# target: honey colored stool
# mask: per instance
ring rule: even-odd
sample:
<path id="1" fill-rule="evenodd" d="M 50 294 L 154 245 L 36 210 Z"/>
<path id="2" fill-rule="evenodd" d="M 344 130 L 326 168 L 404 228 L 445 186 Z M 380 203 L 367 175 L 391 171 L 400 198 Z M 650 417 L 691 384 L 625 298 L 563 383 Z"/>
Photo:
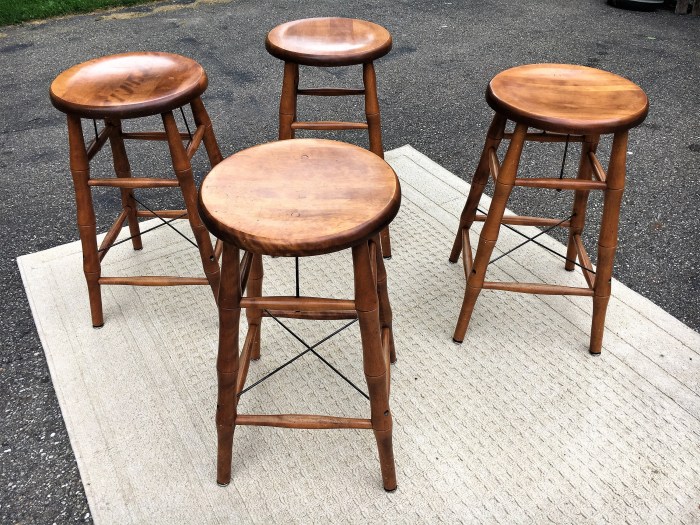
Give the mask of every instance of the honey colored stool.
<path id="1" fill-rule="evenodd" d="M 401 194 L 398 180 L 392 169 L 381 158 L 366 150 L 346 143 L 317 139 L 299 139 L 265 144 L 241 151 L 216 166 L 201 184 L 199 203 L 201 215 L 209 230 L 223 242 L 222 274 L 219 295 L 218 399 L 216 421 L 218 436 L 217 482 L 224 486 L 230 482 L 234 429 L 241 425 L 273 426 L 289 428 L 324 429 L 352 428 L 373 429 L 377 443 L 384 488 L 389 491 L 397 488 L 392 443 L 392 419 L 389 407 L 390 364 L 395 358 L 386 273 L 378 242 L 378 233 L 389 224 L 399 210 Z M 364 369 L 369 392 L 371 418 L 367 419 L 301 414 L 245 415 L 237 412 L 238 399 L 244 388 L 250 359 L 259 354 L 261 319 L 266 316 L 312 319 L 358 319 L 361 333 Z M 345 250 L 352 249 L 355 294 L 353 299 L 332 299 L 313 297 L 262 296 L 263 255 L 283 257 L 307 257 Z M 247 309 L 249 329 L 239 355 L 239 324 L 241 307 Z M 247 252 L 241 262 L 240 250 Z"/>
<path id="2" fill-rule="evenodd" d="M 373 62 L 388 53 L 393 45 L 391 35 L 385 28 L 368 21 L 344 18 L 313 18 L 288 22 L 271 29 L 266 40 L 266 48 L 270 54 L 285 62 L 279 114 L 279 139 L 292 139 L 297 129 L 314 130 L 368 130 L 370 150 L 383 159 L 384 155 L 382 141 L 379 104 L 377 95 L 376 78 Z M 297 116 L 297 96 L 337 96 L 364 95 L 366 122 L 314 121 L 298 121 Z M 299 65 L 318 67 L 335 67 L 350 66 L 362 64 L 364 89 L 327 88 L 309 89 L 299 89 Z M 381 232 L 381 243 L 384 257 L 391 258 L 390 236 L 388 228 Z"/>
<path id="3" fill-rule="evenodd" d="M 198 215 L 196 205 L 197 195 L 190 160 L 203 141 L 211 166 L 217 165 L 222 159 L 208 115 L 200 98 L 207 88 L 208 80 L 204 69 L 193 60 L 174 54 L 150 52 L 107 56 L 76 65 L 60 74 L 51 84 L 50 95 L 53 105 L 67 115 L 69 136 L 70 166 L 75 188 L 78 225 L 82 247 L 84 272 L 87 282 L 93 326 L 98 327 L 104 324 L 101 293 L 101 285 L 127 285 L 160 286 L 209 284 L 216 293 L 219 282 L 219 266 L 208 234 Z M 142 246 L 138 217 L 156 217 L 172 219 L 187 217 L 195 237 L 206 277 L 148 276 L 124 277 L 106 277 L 101 274 L 101 262 L 114 243 L 124 223 L 128 223 L 134 250 L 140 250 Z M 167 141 L 176 178 L 132 177 L 130 164 L 125 149 L 124 139 Z M 92 187 L 112 187 L 121 189 L 122 211 L 98 248 L 96 236 L 96 223 L 92 193 Z M 186 209 L 161 211 L 139 210 L 134 194 L 134 189 L 180 187 Z M 108 140 L 112 151 L 116 178 L 94 178 L 90 176 L 90 161 Z M 165 132 L 123 132 L 122 120 L 161 115 Z M 189 104 L 197 127 L 193 134 L 180 133 L 172 111 Z M 104 120 L 104 129 L 93 139 L 86 148 L 81 119 Z"/>
<path id="4" fill-rule="evenodd" d="M 467 281 L 464 299 L 453 338 L 457 343 L 463 341 L 478 296 L 482 289 L 513 291 L 525 293 L 588 296 L 594 299 L 589 351 L 595 355 L 601 352 L 605 317 L 609 298 L 621 203 L 625 180 L 628 130 L 642 123 L 648 112 L 648 98 L 637 85 L 617 75 L 589 67 L 561 64 L 531 64 L 502 71 L 492 79 L 486 91 L 486 100 L 495 112 L 473 180 L 450 257 L 450 262 L 456 262 L 462 250 Z M 588 287 L 582 288 L 535 283 L 485 282 L 485 274 L 502 224 L 569 228 L 569 236 L 565 267 L 569 271 L 581 265 Z M 582 149 L 577 179 L 535 178 L 520 178 L 516 176 L 525 141 L 554 142 L 582 142 Z M 569 220 L 528 217 L 503 217 L 510 193 L 515 186 L 545 189 L 574 191 L 573 212 Z M 597 266 L 595 272 L 581 240 L 589 194 L 591 190 L 602 191 L 604 202 L 598 246 Z M 595 154 L 600 135 L 612 135 L 612 147 L 607 174 Z M 477 207 L 490 174 L 495 182 L 494 195 L 487 215 L 477 215 Z M 473 260 L 468 233 L 473 221 L 485 221 Z M 496 153 L 503 139 L 510 141 L 502 164 Z M 508 120 L 515 124 L 514 133 L 504 133 Z M 542 132 L 530 132 L 529 127 Z"/>

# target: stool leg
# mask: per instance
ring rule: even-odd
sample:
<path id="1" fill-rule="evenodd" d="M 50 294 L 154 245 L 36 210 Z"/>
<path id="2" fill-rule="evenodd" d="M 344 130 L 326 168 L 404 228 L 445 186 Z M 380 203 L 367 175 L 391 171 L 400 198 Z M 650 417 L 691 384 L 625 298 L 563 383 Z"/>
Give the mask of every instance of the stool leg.
<path id="1" fill-rule="evenodd" d="M 618 225 L 626 172 L 627 130 L 615 133 L 606 178 L 607 187 L 604 193 L 604 201 L 598 249 L 598 254 L 594 290 L 592 323 L 589 352 L 593 354 L 601 353 L 606 311 L 610 296 L 613 265 L 617 242 Z"/>
<path id="2" fill-rule="evenodd" d="M 236 391 L 239 363 L 239 330 L 241 293 L 239 251 L 237 247 L 223 243 L 222 272 L 218 294 L 219 326 L 219 341 L 217 361 L 218 395 L 216 419 L 218 442 L 217 467 L 217 483 L 222 486 L 228 485 L 231 477 L 232 450 L 238 399 Z"/>
<path id="3" fill-rule="evenodd" d="M 120 120 L 106 121 L 106 125 L 112 126 L 114 129 L 109 137 L 113 158 L 115 173 L 118 178 L 130 178 L 132 175 L 122 135 L 122 124 Z M 121 191 L 122 208 L 127 211 L 127 221 L 132 239 L 132 245 L 134 250 L 140 250 L 143 248 L 139 225 L 136 213 L 137 209 L 137 204 L 134 198 L 132 189 L 124 188 L 119 191 Z"/>
<path id="4" fill-rule="evenodd" d="M 167 137 L 174 170 L 182 192 L 190 225 L 195 237 L 199 250 L 205 274 L 215 295 L 218 293 L 220 274 L 219 266 L 215 256 L 209 233 L 201 221 L 198 211 L 197 202 L 197 190 L 195 186 L 191 165 L 184 146 L 172 112 L 162 113 L 163 121 Z"/>
<path id="5" fill-rule="evenodd" d="M 101 273 L 96 234 L 96 221 L 91 192 L 88 182 L 90 175 L 89 161 L 87 156 L 80 118 L 69 114 L 67 118 L 69 137 L 70 167 L 75 189 L 77 221 L 83 256 L 83 267 L 88 289 L 92 323 L 94 327 L 101 327 L 104 323 L 100 285 L 99 280 Z"/>
<path id="6" fill-rule="evenodd" d="M 497 240 L 501 223 L 509 196 L 513 188 L 528 126 L 519 123 L 516 127 L 498 176 L 493 197 L 484 226 L 482 229 L 471 273 L 468 278 L 463 302 L 453 337 L 453 341 L 461 343 L 464 338 L 475 303 L 482 288 L 489 261 Z"/>
<path id="7" fill-rule="evenodd" d="M 376 83 L 376 77 L 373 62 L 363 64 L 363 81 L 365 93 L 365 111 L 368 128 L 370 150 L 381 158 L 384 159 L 384 153 L 382 141 L 380 111 L 379 107 Z M 389 228 L 388 226 L 380 232 L 381 242 L 381 247 L 383 255 L 386 259 L 391 259 L 391 246 Z"/>
<path id="8" fill-rule="evenodd" d="M 460 218 L 460 223 L 449 259 L 450 263 L 456 263 L 463 249 L 462 242 L 462 231 L 470 229 L 474 219 L 480 199 L 488 182 L 489 174 L 489 151 L 493 148 L 496 152 L 501 142 L 507 120 L 505 117 L 497 113 L 493 118 L 489 128 L 483 150 L 471 182 L 469 194 Z"/>
<path id="9" fill-rule="evenodd" d="M 584 228 L 588 198 L 590 190 L 576 190 L 575 192 L 567 249 L 567 259 L 565 263 L 565 268 L 568 272 L 574 270 L 577 253 L 575 239 L 576 235 L 581 235 Z M 592 168 L 588 156 L 590 152 L 595 153 L 600 138 L 597 136 L 584 136 L 577 178 L 581 180 L 591 180 L 592 176 Z"/>
<path id="10" fill-rule="evenodd" d="M 290 62 L 285 62 L 279 113 L 279 140 L 293 139 L 295 134 L 291 124 L 296 120 L 297 108 L 297 94 L 299 78 L 299 68 L 298 64 Z"/>
<path id="11" fill-rule="evenodd" d="M 382 349 L 377 290 L 373 276 L 369 244 L 365 242 L 353 248 L 353 259 L 355 290 L 355 303 L 360 327 L 363 351 L 364 371 L 368 386 L 371 406 L 371 421 L 377 443 L 384 488 L 388 491 L 393 491 L 397 487 L 392 440 L 392 418 L 389 408 L 388 389 L 388 378 L 385 360 Z"/>
<path id="12" fill-rule="evenodd" d="M 396 353 L 393 335 L 392 322 L 393 317 L 388 292 L 387 279 L 387 275 L 381 251 L 375 249 L 376 257 L 376 280 L 379 305 L 379 314 L 383 348 L 389 355 L 390 363 L 396 363 Z M 380 238 L 374 237 L 373 242 L 378 249 L 380 246 Z M 389 374 L 389 367 L 387 371 Z"/>
<path id="13" fill-rule="evenodd" d="M 246 288 L 248 297 L 258 297 L 262 296 L 263 267 L 262 260 L 262 256 L 258 254 L 253 254 Z M 257 337 L 253 340 L 251 352 L 251 358 L 257 361 L 260 357 L 260 328 L 262 317 L 262 309 L 247 308 L 246 313 L 249 328 L 247 330 L 253 330 L 257 325 Z"/>
<path id="14" fill-rule="evenodd" d="M 206 127 L 203 138 L 203 142 L 207 153 L 210 164 L 212 168 L 224 159 L 223 158 L 216 140 L 211 121 L 200 97 L 196 97 L 190 104 L 195 123 L 198 127 L 202 125 Z"/>

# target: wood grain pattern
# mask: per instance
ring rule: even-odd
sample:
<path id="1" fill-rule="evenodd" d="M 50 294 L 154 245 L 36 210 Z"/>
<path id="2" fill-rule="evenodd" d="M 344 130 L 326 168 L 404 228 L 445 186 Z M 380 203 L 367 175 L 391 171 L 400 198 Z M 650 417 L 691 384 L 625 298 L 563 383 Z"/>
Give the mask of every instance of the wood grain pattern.
<path id="1" fill-rule="evenodd" d="M 320 139 L 298 139 L 269 143 L 244 150 L 225 160 L 214 168 L 202 183 L 200 194 L 200 209 L 202 217 L 211 232 L 223 240 L 253 252 L 282 256 L 300 256 L 321 254 L 348 248 L 377 233 L 393 219 L 400 207 L 400 188 L 398 180 L 390 166 L 377 156 L 362 148 L 339 142 Z"/>
<path id="2" fill-rule="evenodd" d="M 576 134 L 603 134 L 631 128 L 641 123 L 646 117 L 648 110 L 648 101 L 645 93 L 634 83 L 615 74 L 584 66 L 561 64 L 530 64 L 509 69 L 498 74 L 490 82 L 486 92 L 486 100 L 495 111 L 514 121 L 547 131 Z"/>
<path id="3" fill-rule="evenodd" d="M 74 66 L 60 74 L 51 84 L 50 97 L 54 106 L 61 111 L 87 118 L 131 118 L 157 114 L 177 108 L 200 96 L 207 88 L 208 80 L 204 70 L 196 61 L 175 54 L 155 52 L 140 52 L 107 56 L 91 60 Z"/>
<path id="4" fill-rule="evenodd" d="M 388 53 L 393 45 L 390 33 L 384 28 L 371 22 L 355 19 L 331 17 L 329 18 L 314 18 L 291 21 L 277 26 L 268 33 L 265 45 L 268 52 L 279 59 L 305 65 L 325 67 L 354 65 L 372 61 Z"/>
<path id="5" fill-rule="evenodd" d="M 647 97 L 638 86 L 620 76 L 587 67 L 557 64 L 535 64 L 513 68 L 496 75 L 487 88 L 486 100 L 496 112 L 475 174 L 449 260 L 455 263 L 463 244 L 468 251 L 468 231 L 475 220 L 484 222 L 474 260 L 469 262 L 470 253 L 463 253 L 467 285 L 453 340 L 458 343 L 463 341 L 478 295 L 482 289 L 510 291 L 524 293 L 593 296 L 593 311 L 589 350 L 593 355 L 601 352 L 606 310 L 610 295 L 610 286 L 625 175 L 628 129 L 642 123 L 648 111 Z M 501 224 L 513 224 L 568 227 L 569 231 L 565 269 L 574 270 L 576 258 L 580 261 L 587 286 L 578 288 L 536 283 L 488 282 L 483 279 L 497 240 Z M 568 142 L 571 138 L 582 143 L 577 179 L 537 178 L 518 178 L 517 173 L 524 142 Z M 567 189 L 575 192 L 571 219 L 560 224 L 554 219 L 527 217 L 503 217 L 509 194 L 515 186 L 551 189 Z M 581 239 L 585 221 L 588 197 L 591 190 L 603 190 L 604 204 L 599 238 L 596 274 L 591 273 L 591 262 Z M 483 192 L 489 171 L 494 176 L 496 188 L 487 216 L 476 215 L 476 205 Z M 595 154 L 601 133 L 614 135 L 607 175 Z M 502 139 L 511 141 L 503 163 L 500 167 L 496 151 Z M 502 133 L 508 119 L 516 123 L 514 133 Z M 532 126 L 544 130 L 535 134 L 527 129 Z"/>

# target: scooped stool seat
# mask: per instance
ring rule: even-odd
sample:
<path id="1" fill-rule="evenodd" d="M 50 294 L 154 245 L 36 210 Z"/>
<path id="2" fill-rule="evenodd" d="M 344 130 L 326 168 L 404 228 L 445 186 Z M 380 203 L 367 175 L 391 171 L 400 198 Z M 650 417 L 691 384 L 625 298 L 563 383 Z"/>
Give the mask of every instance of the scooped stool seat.
<path id="1" fill-rule="evenodd" d="M 207 88 L 208 80 L 204 69 L 195 61 L 175 54 L 154 52 L 142 52 L 107 56 L 76 65 L 60 74 L 51 84 L 50 97 L 53 105 L 67 115 L 69 136 L 70 166 L 76 195 L 77 219 L 83 254 L 83 266 L 88 288 L 93 326 L 98 327 L 104 324 L 101 285 L 124 285 L 161 286 L 206 284 L 218 291 L 219 267 L 215 250 L 197 212 L 197 194 L 190 161 L 200 145 L 204 144 L 211 167 L 222 160 L 209 117 L 200 98 Z M 179 218 L 187 218 L 192 229 L 204 271 L 205 277 L 149 276 L 110 277 L 102 275 L 101 261 L 114 244 L 124 223 L 128 223 L 133 249 L 142 249 L 141 233 L 138 220 L 159 217 L 164 224 Z M 158 140 L 167 142 L 176 177 L 133 177 L 125 146 L 125 140 Z M 122 210 L 98 248 L 96 237 L 96 220 L 92 191 L 96 187 L 114 187 L 121 191 Z M 180 187 L 186 209 L 153 211 L 135 197 L 135 189 Z M 116 177 L 98 178 L 91 176 L 90 161 L 108 140 L 111 147 Z M 123 120 L 141 118 L 160 114 L 165 132 L 124 132 L 122 125 Z M 178 128 L 173 112 L 189 103 L 196 128 L 183 133 Z M 95 138 L 86 146 L 81 119 L 94 119 Z M 104 128 L 98 133 L 96 120 L 104 121 Z"/>
<path id="2" fill-rule="evenodd" d="M 618 225 L 625 179 L 628 130 L 642 123 L 648 112 L 648 101 L 644 92 L 632 82 L 615 74 L 584 66 L 561 64 L 531 64 L 508 69 L 496 75 L 487 86 L 486 99 L 495 112 L 462 215 L 450 258 L 455 263 L 462 251 L 467 282 L 464 299 L 453 338 L 457 343 L 463 340 L 478 296 L 482 289 L 512 291 L 525 293 L 588 296 L 594 298 L 589 350 L 593 355 L 601 352 L 606 311 L 610 296 L 613 264 L 617 243 Z M 582 270 L 587 287 L 575 287 L 546 284 L 485 281 L 485 275 L 502 224 L 568 228 L 569 232 L 565 268 L 570 271 L 578 265 Z M 527 142 L 581 142 L 581 155 L 576 179 L 517 177 L 521 152 Z M 515 186 L 541 189 L 574 191 L 573 211 L 569 219 L 503 216 L 510 194 Z M 589 191 L 603 191 L 603 208 L 598 245 L 597 266 L 594 270 L 582 241 Z M 612 135 L 612 146 L 607 172 L 595 155 L 601 135 Z M 495 182 L 494 195 L 487 215 L 477 214 L 477 208 L 490 174 Z M 484 222 L 474 257 L 469 241 L 469 230 L 474 221 Z M 502 163 L 496 153 L 502 140 L 510 141 Z M 508 120 L 515 124 L 513 133 L 504 133 Z M 529 127 L 542 131 L 530 132 Z"/>
<path id="3" fill-rule="evenodd" d="M 400 183 L 390 166 L 371 152 L 349 144 L 321 139 L 299 139 L 265 144 L 241 151 L 216 166 L 201 184 L 199 204 L 201 215 L 209 230 L 223 242 L 222 272 L 219 299 L 218 399 L 216 421 L 218 433 L 217 482 L 225 486 L 230 480 L 234 428 L 241 425 L 252 425 L 315 429 L 346 428 L 373 429 L 377 443 L 384 488 L 393 491 L 396 487 L 392 440 L 392 419 L 389 407 L 390 364 L 395 358 L 386 273 L 378 242 L 378 233 L 389 224 L 400 208 Z M 369 392 L 371 418 L 363 419 L 321 415 L 293 414 L 252 415 L 238 413 L 238 400 L 244 388 L 250 360 L 259 356 L 261 320 L 267 316 L 312 319 L 358 319 L 361 333 L 364 369 Z M 263 256 L 306 257 L 346 250 L 352 249 L 355 294 L 353 299 L 334 299 L 298 296 L 262 296 Z M 241 307 L 247 309 L 248 332 L 239 356 L 239 324 Z M 240 260 L 240 250 L 247 254 Z"/>
<path id="4" fill-rule="evenodd" d="M 294 139 L 296 130 L 367 130 L 369 137 L 369 149 L 383 159 L 383 153 L 379 105 L 377 96 L 376 77 L 373 62 L 388 53 L 393 45 L 390 33 L 383 27 L 368 21 L 345 18 L 312 18 L 287 22 L 272 29 L 267 35 L 266 48 L 270 54 L 285 62 L 279 117 L 279 139 Z M 300 121 L 297 117 L 297 99 L 299 95 L 306 96 L 344 96 L 363 95 L 365 104 L 365 122 L 319 121 Z M 315 67 L 341 67 L 362 64 L 364 89 L 330 88 L 299 89 L 299 65 Z M 381 233 L 382 251 L 386 259 L 391 257 L 390 235 L 388 229 Z"/>

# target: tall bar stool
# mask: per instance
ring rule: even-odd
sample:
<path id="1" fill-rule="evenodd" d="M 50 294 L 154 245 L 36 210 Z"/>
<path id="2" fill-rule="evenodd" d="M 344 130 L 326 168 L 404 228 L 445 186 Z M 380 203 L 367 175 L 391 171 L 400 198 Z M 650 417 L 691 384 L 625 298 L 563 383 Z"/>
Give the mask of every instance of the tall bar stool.
<path id="1" fill-rule="evenodd" d="M 373 61 L 385 55 L 392 49 L 392 39 L 390 33 L 383 27 L 368 21 L 344 18 L 312 18 L 287 22 L 272 29 L 267 36 L 266 49 L 272 55 L 285 62 L 279 114 L 279 140 L 294 138 L 296 130 L 368 130 L 370 150 L 384 159 L 379 106 L 377 95 L 376 78 Z M 298 121 L 297 116 L 297 96 L 339 96 L 364 95 L 366 122 L 316 121 Z M 299 65 L 319 67 L 338 67 L 362 64 L 364 89 L 327 88 L 311 89 L 299 89 Z M 380 233 L 384 258 L 391 258 L 390 236 L 388 228 Z"/>
<path id="2" fill-rule="evenodd" d="M 639 87 L 625 78 L 589 67 L 560 64 L 534 64 L 516 67 L 499 73 L 490 82 L 486 92 L 486 101 L 495 112 L 462 215 L 450 258 L 455 263 L 462 250 L 467 281 L 464 299 L 453 338 L 458 344 L 463 341 L 477 298 L 482 289 L 511 291 L 536 294 L 589 296 L 593 298 L 593 311 L 589 350 L 593 355 L 601 352 L 606 310 L 609 300 L 620 209 L 625 180 L 628 130 L 644 122 L 648 109 L 648 98 Z M 588 287 L 582 288 L 535 283 L 485 282 L 485 274 L 502 224 L 544 226 L 548 231 L 556 227 L 568 227 L 569 233 L 565 269 L 571 271 L 577 265 L 581 267 Z M 518 178 L 516 173 L 525 141 L 546 142 L 582 142 L 582 150 L 577 179 Z M 565 220 L 531 217 L 503 217 L 507 201 L 514 186 L 575 191 L 571 218 Z M 588 197 L 591 190 L 604 191 L 604 203 L 598 247 L 597 267 L 594 271 L 581 239 L 585 220 Z M 600 135 L 612 134 L 612 149 L 606 173 L 595 154 Z M 487 214 L 477 214 L 477 206 L 490 174 L 495 182 L 494 196 Z M 484 221 L 476 253 L 473 259 L 468 233 L 473 221 Z M 501 164 L 496 153 L 503 139 L 511 141 Z M 514 133 L 503 133 L 508 119 L 515 124 Z M 530 127 L 543 131 L 535 133 L 527 131 Z"/>
<path id="3" fill-rule="evenodd" d="M 378 235 L 398 213 L 401 196 L 399 182 L 391 167 L 367 150 L 346 143 L 317 139 L 300 139 L 265 144 L 239 152 L 216 166 L 202 182 L 199 199 L 200 213 L 209 230 L 223 242 L 222 270 L 219 300 L 218 400 L 216 418 L 218 439 L 217 483 L 224 485 L 230 483 L 233 437 L 236 426 L 249 425 L 313 429 L 359 428 L 373 430 L 377 442 L 384 488 L 389 492 L 397 488 L 392 443 L 392 419 L 389 407 L 390 364 L 395 358 L 391 321 L 392 317 Z M 297 414 L 265 415 L 244 415 L 237 412 L 238 398 L 243 392 L 250 360 L 259 351 L 261 319 L 268 316 L 308 319 L 358 319 L 361 333 L 364 370 L 369 392 L 371 419 Z M 263 256 L 304 257 L 336 252 L 352 249 L 355 299 L 332 299 L 313 297 L 262 296 Z M 239 324 L 241 307 L 247 309 L 249 329 L 239 356 Z M 241 262 L 239 250 L 247 251 Z M 241 296 L 247 285 L 247 297 Z"/>
<path id="4" fill-rule="evenodd" d="M 211 166 L 217 165 L 222 159 L 209 117 L 200 98 L 208 86 L 207 74 L 196 61 L 175 54 L 151 52 L 121 54 L 94 59 L 74 66 L 60 74 L 51 84 L 50 95 L 53 105 L 67 115 L 71 171 L 75 189 L 78 225 L 82 247 L 84 272 L 87 282 L 93 326 L 98 327 L 104 324 L 101 293 L 101 285 L 126 285 L 159 286 L 208 284 L 217 293 L 220 275 L 217 258 L 207 231 L 197 213 L 197 194 L 190 161 L 203 141 Z M 101 275 L 101 262 L 114 243 L 124 223 L 128 224 L 134 250 L 143 249 L 138 217 L 160 217 L 164 224 L 186 217 L 193 231 L 206 277 L 148 276 L 124 277 L 106 277 Z M 126 154 L 124 139 L 167 141 L 176 178 L 132 177 L 130 164 Z M 92 187 L 112 187 L 121 189 L 122 210 L 98 248 L 96 236 L 96 221 L 92 197 Z M 134 189 L 180 187 L 186 210 L 153 211 L 148 208 L 140 211 Z M 90 176 L 89 162 L 109 139 L 117 178 L 94 178 Z M 122 120 L 161 114 L 165 132 L 123 132 Z M 188 104 L 191 108 L 197 130 L 191 133 L 180 133 L 172 111 Z M 94 120 L 95 136 L 86 147 L 81 118 Z M 104 128 L 98 134 L 96 120 L 104 120 Z"/>

